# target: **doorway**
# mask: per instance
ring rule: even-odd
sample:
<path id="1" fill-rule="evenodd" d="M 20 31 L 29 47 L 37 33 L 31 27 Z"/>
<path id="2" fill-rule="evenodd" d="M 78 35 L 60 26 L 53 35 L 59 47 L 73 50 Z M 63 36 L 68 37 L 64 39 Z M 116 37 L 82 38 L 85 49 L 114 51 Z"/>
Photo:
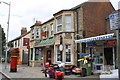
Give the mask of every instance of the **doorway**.
<path id="1" fill-rule="evenodd" d="M 113 65 L 113 48 L 111 47 L 109 48 L 104 48 L 104 52 L 105 60 L 106 63 L 104 64 L 109 65 Z"/>
<path id="2" fill-rule="evenodd" d="M 51 64 L 51 50 L 47 50 L 46 57 L 46 62 L 50 62 L 48 63 Z"/>

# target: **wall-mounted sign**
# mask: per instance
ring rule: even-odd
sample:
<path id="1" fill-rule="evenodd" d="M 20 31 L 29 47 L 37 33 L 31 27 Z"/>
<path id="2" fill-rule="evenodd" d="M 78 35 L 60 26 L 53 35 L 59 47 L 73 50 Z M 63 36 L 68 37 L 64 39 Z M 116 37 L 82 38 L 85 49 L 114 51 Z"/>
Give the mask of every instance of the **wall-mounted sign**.
<path id="1" fill-rule="evenodd" d="M 109 46 L 116 45 L 116 40 L 108 40 L 106 45 Z"/>
<path id="2" fill-rule="evenodd" d="M 119 15 L 120 17 L 120 12 L 117 12 L 109 15 L 110 23 L 110 29 L 113 30 L 120 29 L 120 25 L 119 27 L 120 24 L 119 19 L 120 21 Z"/>
<path id="3" fill-rule="evenodd" d="M 42 32 L 41 34 L 42 36 L 46 36 L 46 32 Z"/>

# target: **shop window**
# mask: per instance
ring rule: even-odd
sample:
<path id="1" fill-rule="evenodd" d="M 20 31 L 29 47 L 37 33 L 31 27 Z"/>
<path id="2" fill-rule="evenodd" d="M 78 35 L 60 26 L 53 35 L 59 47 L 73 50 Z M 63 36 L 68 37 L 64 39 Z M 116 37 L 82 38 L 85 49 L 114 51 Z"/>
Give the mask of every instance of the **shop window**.
<path id="1" fill-rule="evenodd" d="M 57 45 L 56 48 L 56 55 L 57 53 L 56 58 L 57 58 L 57 62 L 61 62 L 62 60 L 62 55 L 59 48 L 59 45 Z"/>
<path id="2" fill-rule="evenodd" d="M 33 48 L 31 48 L 31 61 L 33 58 Z"/>
<path id="3" fill-rule="evenodd" d="M 66 54 L 66 62 L 71 62 L 71 46 L 72 45 L 68 44 L 66 46 L 66 52 L 65 50 Z"/>
<path id="4" fill-rule="evenodd" d="M 39 49 L 37 47 L 35 50 L 35 60 L 39 60 Z"/>

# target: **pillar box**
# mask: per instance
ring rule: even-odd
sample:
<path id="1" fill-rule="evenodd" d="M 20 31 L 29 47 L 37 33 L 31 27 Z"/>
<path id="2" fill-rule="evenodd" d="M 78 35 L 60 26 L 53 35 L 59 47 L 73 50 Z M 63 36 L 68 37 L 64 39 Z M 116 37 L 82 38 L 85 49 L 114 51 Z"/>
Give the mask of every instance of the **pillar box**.
<path id="1" fill-rule="evenodd" d="M 10 71 L 11 72 L 17 72 L 17 56 L 12 56 L 11 58 Z"/>

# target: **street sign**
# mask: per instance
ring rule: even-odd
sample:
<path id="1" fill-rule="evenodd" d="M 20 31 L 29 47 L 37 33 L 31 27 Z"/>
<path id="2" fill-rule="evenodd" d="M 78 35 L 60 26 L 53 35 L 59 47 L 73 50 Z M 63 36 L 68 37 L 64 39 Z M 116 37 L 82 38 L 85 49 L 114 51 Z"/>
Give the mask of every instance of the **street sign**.
<path id="1" fill-rule="evenodd" d="M 111 30 L 115 30 L 120 29 L 119 23 L 120 24 L 119 22 L 120 18 L 119 20 L 120 11 L 119 13 L 117 12 L 109 15 L 110 23 L 110 28 Z"/>

